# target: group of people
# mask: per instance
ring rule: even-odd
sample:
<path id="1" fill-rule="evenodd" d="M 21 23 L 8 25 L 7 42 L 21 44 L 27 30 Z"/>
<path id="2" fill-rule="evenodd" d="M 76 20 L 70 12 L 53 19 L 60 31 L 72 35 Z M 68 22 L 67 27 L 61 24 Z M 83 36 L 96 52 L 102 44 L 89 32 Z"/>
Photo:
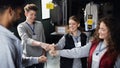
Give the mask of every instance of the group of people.
<path id="1" fill-rule="evenodd" d="M 55 50 L 55 48 L 52 48 L 54 49 L 50 51 L 50 54 L 54 56 L 58 56 L 57 55 L 64 57 L 71 58 L 77 58 L 88 57 L 88 68 L 119 68 L 120 66 L 120 49 L 119 44 L 120 46 L 118 39 L 119 41 L 118 37 L 119 39 L 119 31 L 117 35 L 116 32 L 117 30 L 118 32 L 118 23 L 116 23 L 116 22 L 113 18 L 109 17 L 103 17 L 105 18 L 101 18 L 96 29 L 95 33 L 93 37 L 90 41 L 89 43 L 88 43 L 84 46 L 67 50 Z"/>
<path id="2" fill-rule="evenodd" d="M 22 45 L 19 39 L 11 32 L 8 30 L 13 23 L 15 21 L 19 19 L 20 17 L 20 15 L 25 4 L 25 1 L 23 0 L 18 0 L 20 1 L 14 0 L 0 0 L 0 39 L 1 37 L 0 44 L 1 42 L 0 47 L 0 60 L 1 62 L 0 67 L 3 68 L 21 68 L 33 65 L 33 64 L 37 64 L 42 62 L 46 62 L 46 58 L 47 59 L 44 55 L 44 51 L 40 48 L 38 47 L 43 47 L 43 45 L 48 45 L 43 43 L 41 43 L 45 41 L 44 36 L 44 35 L 39 32 L 38 32 L 41 36 L 42 37 L 44 38 L 41 39 L 41 38 L 40 38 L 35 41 L 34 40 L 30 38 L 32 34 L 28 33 L 23 33 L 26 29 L 29 30 L 25 24 L 22 27 L 21 25 L 19 26 L 18 27 L 19 34 L 22 40 L 23 40 Z M 29 11 L 26 4 L 25 10 L 27 11 L 25 12 L 26 18 L 26 24 L 28 24 L 29 26 L 30 22 L 32 24 L 35 14 L 36 8 L 34 8 L 33 7 L 34 11 Z M 43 31 L 41 28 L 43 28 L 40 22 L 35 23 L 39 26 L 41 26 L 37 28 L 37 32 L 39 29 L 39 28 Z M 33 50 L 31 45 L 35 46 L 39 46 L 37 47 L 33 47 L 36 49 L 34 50 Z M 38 64 L 42 67 L 44 65 L 40 64 Z M 37 42 L 39 41 L 39 39 L 41 42 Z M 27 48 L 27 50 L 25 49 L 23 48 Z M 36 36 L 33 37 L 37 38 Z M 44 41 L 42 41 L 41 41 L 42 39 Z M 28 45 L 30 46 L 25 46 L 27 45 Z M 32 14 L 32 19 L 31 17 Z M 34 5 L 32 6 L 34 7 Z M 23 44 L 24 46 L 22 46 Z M 31 54 L 32 52 L 32 56 Z M 28 23 L 29 21 L 29 24 Z M 31 52 L 28 52 L 29 51 Z"/>
<path id="3" fill-rule="evenodd" d="M 80 23 L 79 18 L 78 18 L 75 16 L 71 16 L 69 19 L 69 28 L 68 33 L 63 36 L 58 42 L 57 44 L 49 44 L 45 43 L 44 29 L 42 23 L 39 21 L 37 21 L 35 20 L 37 11 L 38 9 L 35 4 L 27 4 L 24 8 L 25 2 L 24 0 L 0 0 L 0 39 L 1 37 L 0 44 L 0 60 L 1 62 L 0 67 L 3 68 L 24 68 L 22 67 L 31 68 L 43 68 L 44 66 L 44 64 L 43 63 L 47 61 L 46 52 L 50 52 L 48 53 L 52 56 L 61 56 L 60 59 L 60 68 L 120 68 L 120 53 L 119 30 L 119 25 L 113 17 L 104 17 L 100 19 L 92 39 L 87 43 L 86 44 L 87 38 L 87 37 L 85 33 L 83 31 L 79 30 L 80 26 Z M 17 29 L 18 31 L 18 33 L 21 39 L 21 43 L 20 41 L 13 33 L 8 30 L 12 23 L 21 17 L 20 16 L 23 6 L 25 12 L 26 20 L 18 25 Z"/>

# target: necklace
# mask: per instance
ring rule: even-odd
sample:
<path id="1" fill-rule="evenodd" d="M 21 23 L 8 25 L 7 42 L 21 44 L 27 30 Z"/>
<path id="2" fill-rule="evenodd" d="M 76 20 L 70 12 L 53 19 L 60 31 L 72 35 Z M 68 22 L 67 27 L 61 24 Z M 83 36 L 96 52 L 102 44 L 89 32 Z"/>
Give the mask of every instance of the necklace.
<path id="1" fill-rule="evenodd" d="M 100 52 L 107 48 L 108 47 L 101 48 L 103 43 L 100 43 L 100 45 L 97 53 L 95 54 L 98 55 L 99 55 Z"/>

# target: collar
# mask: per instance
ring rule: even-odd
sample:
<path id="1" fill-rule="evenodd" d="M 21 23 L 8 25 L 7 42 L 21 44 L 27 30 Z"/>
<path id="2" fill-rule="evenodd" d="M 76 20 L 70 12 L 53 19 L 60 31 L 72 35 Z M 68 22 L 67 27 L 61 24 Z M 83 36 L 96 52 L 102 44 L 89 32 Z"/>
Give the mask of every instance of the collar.
<path id="1" fill-rule="evenodd" d="M 29 21 L 26 20 L 25 22 L 29 24 Z M 34 25 L 36 21 L 34 21 L 32 25 Z"/>
<path id="2" fill-rule="evenodd" d="M 77 37 L 80 36 L 81 33 L 78 29 L 77 32 Z M 69 35 L 74 36 L 72 34 Z M 76 37 L 75 35 L 74 37 Z"/>

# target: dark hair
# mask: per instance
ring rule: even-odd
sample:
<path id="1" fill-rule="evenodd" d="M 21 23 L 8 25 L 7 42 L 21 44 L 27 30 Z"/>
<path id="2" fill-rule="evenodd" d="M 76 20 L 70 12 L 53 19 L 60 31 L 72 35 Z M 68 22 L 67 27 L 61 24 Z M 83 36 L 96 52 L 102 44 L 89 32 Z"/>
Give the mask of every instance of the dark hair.
<path id="1" fill-rule="evenodd" d="M 114 18 L 112 17 L 107 17 L 109 16 L 101 18 L 97 26 L 94 36 L 94 40 L 97 40 L 98 42 L 102 40 L 102 39 L 99 38 L 98 30 L 99 30 L 100 23 L 102 22 L 107 26 L 109 33 L 107 40 L 108 46 L 107 44 L 108 49 L 107 52 L 109 52 L 109 53 L 114 55 L 112 56 L 115 56 L 119 54 L 120 54 L 120 45 L 118 44 L 120 44 L 118 40 L 118 38 L 120 38 L 118 34 L 117 33 L 118 29 L 119 31 L 118 27 L 118 24 Z"/>
<path id="2" fill-rule="evenodd" d="M 28 4 L 24 7 L 24 11 L 28 11 L 27 12 L 31 10 L 37 11 L 38 9 L 36 5 L 34 4 Z"/>
<path id="3" fill-rule="evenodd" d="M 25 0 L 0 0 L 0 13 L 2 13 L 9 7 L 10 7 L 14 10 L 17 8 L 22 8 L 24 5 L 25 4 Z"/>

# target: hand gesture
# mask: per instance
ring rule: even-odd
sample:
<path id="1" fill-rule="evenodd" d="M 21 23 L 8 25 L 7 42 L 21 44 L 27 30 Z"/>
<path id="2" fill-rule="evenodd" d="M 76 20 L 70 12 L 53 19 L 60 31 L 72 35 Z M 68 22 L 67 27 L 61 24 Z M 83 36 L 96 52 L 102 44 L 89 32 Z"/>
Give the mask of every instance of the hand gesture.
<path id="1" fill-rule="evenodd" d="M 43 55 L 38 58 L 38 62 L 42 63 L 41 62 L 43 63 L 47 61 L 47 57 Z"/>
<path id="2" fill-rule="evenodd" d="M 49 50 L 55 50 L 55 46 L 56 45 L 53 44 L 49 45 Z"/>
<path id="3" fill-rule="evenodd" d="M 49 51 L 49 46 L 50 44 L 45 43 L 41 43 L 40 46 L 47 51 Z"/>
<path id="4" fill-rule="evenodd" d="M 50 50 L 49 53 L 51 56 L 57 56 L 58 55 L 58 51 L 56 50 Z"/>

